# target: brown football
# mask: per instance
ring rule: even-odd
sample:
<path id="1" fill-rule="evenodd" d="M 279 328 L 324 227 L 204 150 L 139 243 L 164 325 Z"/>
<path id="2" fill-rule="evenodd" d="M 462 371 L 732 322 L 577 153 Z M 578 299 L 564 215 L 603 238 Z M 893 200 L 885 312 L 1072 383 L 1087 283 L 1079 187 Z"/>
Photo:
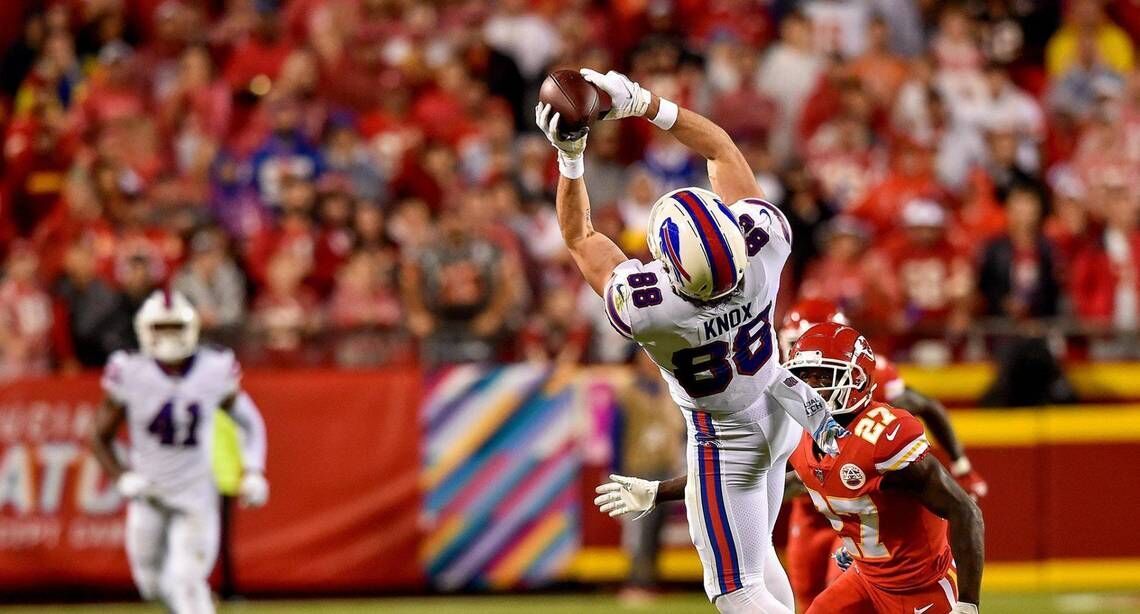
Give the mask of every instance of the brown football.
<path id="1" fill-rule="evenodd" d="M 558 70 L 549 74 L 540 87 L 539 96 L 540 101 L 551 105 L 553 112 L 560 113 L 558 130 L 562 138 L 572 140 L 578 138 L 587 132 L 590 124 L 610 110 L 611 102 L 609 95 L 584 79 L 576 70 Z"/>

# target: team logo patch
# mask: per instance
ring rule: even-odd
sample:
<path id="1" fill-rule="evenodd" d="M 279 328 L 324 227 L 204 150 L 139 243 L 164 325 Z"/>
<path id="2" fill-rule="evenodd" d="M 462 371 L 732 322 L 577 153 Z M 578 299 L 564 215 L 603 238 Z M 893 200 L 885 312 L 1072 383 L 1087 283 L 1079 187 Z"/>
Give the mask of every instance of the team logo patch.
<path id="1" fill-rule="evenodd" d="M 697 432 L 695 436 L 696 441 L 696 445 L 704 447 L 720 447 L 719 441 L 713 435 Z"/>
<path id="2" fill-rule="evenodd" d="M 820 468 L 814 468 L 812 472 L 821 485 L 824 483 L 824 471 Z"/>
<path id="3" fill-rule="evenodd" d="M 799 380 L 794 376 L 790 376 L 783 381 L 784 385 L 790 388 L 794 388 L 798 384 Z"/>
<path id="4" fill-rule="evenodd" d="M 814 415 L 825 408 L 825 404 L 820 398 L 813 398 L 805 402 L 805 408 L 807 417 L 810 417 Z"/>
<path id="5" fill-rule="evenodd" d="M 866 483 L 866 478 L 865 474 L 861 468 L 854 464 L 849 463 L 842 466 L 840 470 L 840 479 L 847 488 L 854 490 L 861 488 Z"/>

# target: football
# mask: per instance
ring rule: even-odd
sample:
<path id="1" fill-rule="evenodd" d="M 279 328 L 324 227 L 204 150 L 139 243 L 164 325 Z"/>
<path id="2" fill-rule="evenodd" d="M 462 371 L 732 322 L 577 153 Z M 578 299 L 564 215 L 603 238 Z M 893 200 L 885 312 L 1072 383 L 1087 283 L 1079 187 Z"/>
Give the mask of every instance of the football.
<path id="1" fill-rule="evenodd" d="M 586 133 L 591 123 L 609 111 L 611 104 L 609 95 L 587 81 L 576 70 L 558 70 L 549 74 L 540 87 L 539 98 L 543 103 L 550 104 L 553 112 L 560 113 L 558 132 L 563 139 L 574 140 Z"/>

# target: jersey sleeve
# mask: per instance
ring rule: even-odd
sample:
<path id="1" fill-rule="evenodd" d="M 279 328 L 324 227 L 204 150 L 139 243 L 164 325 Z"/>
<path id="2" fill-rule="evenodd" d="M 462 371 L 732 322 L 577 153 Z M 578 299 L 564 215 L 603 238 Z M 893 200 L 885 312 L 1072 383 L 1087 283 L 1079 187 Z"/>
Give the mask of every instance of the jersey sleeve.
<path id="1" fill-rule="evenodd" d="M 893 423 L 885 425 L 875 445 L 874 455 L 875 469 L 881 474 L 899 470 L 922 459 L 929 451 L 929 446 L 922 423 L 915 417 L 901 410 L 892 408 L 891 412 L 896 418 Z"/>
<path id="2" fill-rule="evenodd" d="M 605 304 L 605 310 L 608 322 L 618 333 L 630 340 L 634 340 L 634 318 L 632 302 L 632 294 L 634 290 L 629 281 L 629 276 L 642 274 L 642 263 L 635 259 L 630 259 L 618 265 L 614 270 L 604 289 L 603 297 Z"/>
<path id="3" fill-rule="evenodd" d="M 734 203 L 731 208 L 739 221 L 751 254 L 753 245 L 759 245 L 761 250 L 767 244 L 778 246 L 784 250 L 790 251 L 792 243 L 792 235 L 790 225 L 786 216 L 780 209 L 768 201 L 758 198 L 745 198 Z"/>
<path id="4" fill-rule="evenodd" d="M 127 365 L 130 356 L 125 352 L 120 350 L 112 353 L 105 365 L 101 380 L 101 386 L 106 395 L 116 403 L 125 404 L 127 393 L 126 375 L 128 370 Z"/>

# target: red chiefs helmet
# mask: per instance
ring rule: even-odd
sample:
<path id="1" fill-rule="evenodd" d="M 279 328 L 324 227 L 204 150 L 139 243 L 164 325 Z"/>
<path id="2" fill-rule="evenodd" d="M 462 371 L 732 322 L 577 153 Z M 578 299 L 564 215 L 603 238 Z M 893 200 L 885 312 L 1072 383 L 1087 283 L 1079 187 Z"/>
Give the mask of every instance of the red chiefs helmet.
<path id="1" fill-rule="evenodd" d="M 876 358 L 866 338 L 849 326 L 832 322 L 826 322 L 810 327 L 795 343 L 784 367 L 797 374 L 800 369 L 819 368 L 832 370 L 831 385 L 815 389 L 828 403 L 832 414 L 843 414 L 857 411 L 870 402 L 875 385 L 874 378 Z"/>
<path id="2" fill-rule="evenodd" d="M 809 298 L 798 301 L 785 315 L 778 335 L 778 339 L 783 356 L 790 357 L 791 348 L 804 332 L 816 324 L 827 322 L 833 322 L 849 326 L 849 321 L 836 302 L 820 298 Z"/>

